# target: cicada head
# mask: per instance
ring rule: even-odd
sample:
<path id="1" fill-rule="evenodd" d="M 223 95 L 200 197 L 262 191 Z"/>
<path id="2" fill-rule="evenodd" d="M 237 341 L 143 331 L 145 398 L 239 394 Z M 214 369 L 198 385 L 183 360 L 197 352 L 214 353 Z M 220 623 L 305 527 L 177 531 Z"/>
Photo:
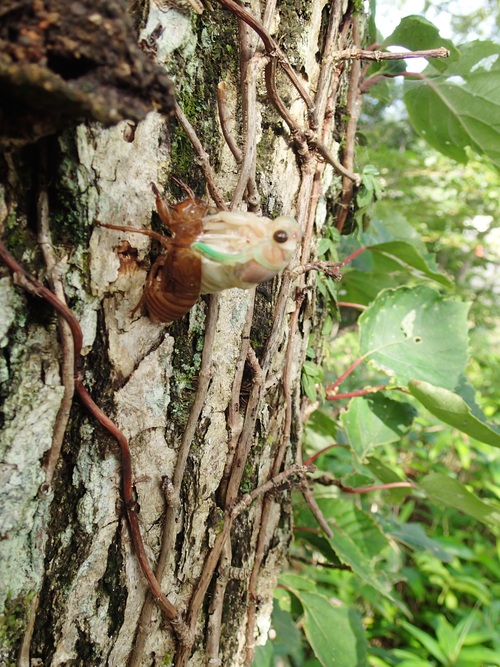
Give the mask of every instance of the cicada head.
<path id="1" fill-rule="evenodd" d="M 206 216 L 203 221 L 203 231 L 191 248 L 202 256 L 202 276 L 201 293 L 212 293 L 233 287 L 248 288 L 273 277 L 286 267 L 294 252 L 301 234 L 297 222 L 290 216 L 281 216 L 273 220 L 250 213 L 220 211 L 214 215 Z"/>

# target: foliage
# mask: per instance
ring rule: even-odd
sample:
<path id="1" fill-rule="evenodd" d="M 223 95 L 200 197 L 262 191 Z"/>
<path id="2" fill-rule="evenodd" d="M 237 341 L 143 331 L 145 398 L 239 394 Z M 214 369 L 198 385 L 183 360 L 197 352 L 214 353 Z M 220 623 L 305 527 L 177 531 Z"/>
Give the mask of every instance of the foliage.
<path id="1" fill-rule="evenodd" d="M 312 348 L 320 341 L 316 335 L 303 374 L 303 391 L 318 406 L 305 425 L 303 443 L 306 462 L 315 462 L 315 498 L 334 535 L 323 534 L 303 499 L 296 497 L 295 536 L 291 557 L 292 572 L 282 575 L 276 598 L 270 642 L 257 650 L 254 665 L 413 667 L 435 665 L 469 667 L 500 665 L 500 585 L 497 542 L 500 531 L 500 431 L 495 422 L 499 415 L 500 359 L 495 328 L 498 324 L 498 291 L 491 273 L 500 245 L 493 228 L 498 209 L 500 153 L 500 46 L 487 40 L 453 47 L 449 62 L 434 61 L 417 81 L 405 82 L 403 95 L 415 132 L 402 120 L 397 123 L 382 116 L 380 100 L 387 100 L 387 75 L 404 72 L 401 64 L 374 63 L 366 72 L 365 87 L 373 95 L 364 114 L 370 121 L 360 135 L 370 147 L 359 150 L 359 158 L 366 161 L 358 197 L 357 236 L 341 240 L 329 229 L 317 247 L 320 259 L 335 262 L 340 257 L 353 257 L 340 284 L 328 276 L 319 276 L 318 285 L 323 304 L 323 336 L 334 328 L 337 301 L 342 319 L 337 340 L 323 339 L 323 365 Z M 433 48 L 443 43 L 436 28 L 420 17 L 408 17 L 384 43 L 416 49 Z"/>

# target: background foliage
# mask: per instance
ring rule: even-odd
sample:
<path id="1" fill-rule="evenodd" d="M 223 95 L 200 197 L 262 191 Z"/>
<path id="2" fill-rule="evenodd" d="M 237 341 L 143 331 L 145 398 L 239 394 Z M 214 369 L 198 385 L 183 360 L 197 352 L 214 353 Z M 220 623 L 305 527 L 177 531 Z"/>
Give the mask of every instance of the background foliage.
<path id="1" fill-rule="evenodd" d="M 367 40 L 416 50 L 446 45 L 452 53 L 447 61 L 433 61 L 422 73 L 408 76 L 403 62 L 373 64 L 363 73 L 364 119 L 358 139 L 357 170 L 363 172 L 363 183 L 357 195 L 356 234 L 341 238 L 329 227 L 317 248 L 320 259 L 335 261 L 365 247 L 347 267 L 341 283 L 320 275 L 322 330 L 311 340 L 310 357 L 303 372 L 303 389 L 313 410 L 304 428 L 304 449 L 317 466 L 315 497 L 334 534 L 328 539 L 297 494 L 291 565 L 277 590 L 270 641 L 258 651 L 254 665 L 362 667 L 492 666 L 500 664 L 500 574 L 498 541 L 500 521 L 500 430 L 497 426 L 500 406 L 499 284 L 495 272 L 500 255 L 499 207 L 500 127 L 500 45 L 489 39 L 498 21 L 497 3 L 490 1 L 466 16 L 456 12 L 456 3 L 426 3 L 436 10 L 451 12 L 456 41 L 443 40 L 436 27 L 420 16 L 407 17 L 385 41 L 374 33 Z M 466 33 L 479 38 L 467 42 Z"/>

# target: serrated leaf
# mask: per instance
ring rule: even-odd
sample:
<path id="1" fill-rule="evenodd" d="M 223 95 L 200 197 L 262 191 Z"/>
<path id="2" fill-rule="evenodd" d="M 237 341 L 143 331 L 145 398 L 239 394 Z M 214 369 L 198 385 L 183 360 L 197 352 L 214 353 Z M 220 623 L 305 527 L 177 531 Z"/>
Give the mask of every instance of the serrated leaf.
<path id="1" fill-rule="evenodd" d="M 500 447 L 500 432 L 477 417 L 479 408 L 474 404 L 474 411 L 462 397 L 451 391 L 433 385 L 427 382 L 414 380 L 407 383 L 410 391 L 430 412 L 444 422 L 456 428 L 477 440 L 496 447 Z"/>
<path id="2" fill-rule="evenodd" d="M 344 606 L 336 607 L 326 598 L 318 594 L 304 593 L 298 593 L 297 595 L 303 607 L 304 613 L 303 626 L 309 643 L 318 659 L 323 667 L 367 667 L 367 642 L 364 630 L 359 616 L 355 611 Z"/>
<path id="3" fill-rule="evenodd" d="M 360 336 L 360 353 L 368 358 L 369 363 L 393 377 L 397 383 L 406 385 L 412 380 L 422 380 L 451 389 L 456 385 L 467 361 L 467 316 L 469 304 L 446 299 L 433 289 L 422 285 L 411 288 L 406 287 L 384 290 L 359 318 Z"/>
<path id="4" fill-rule="evenodd" d="M 473 494 L 462 484 L 456 480 L 441 473 L 433 473 L 420 480 L 419 485 L 430 500 L 440 502 L 447 506 L 457 509 L 473 517 L 491 528 L 496 529 L 500 528 L 500 510 L 492 505 L 486 503 Z"/>
<path id="5" fill-rule="evenodd" d="M 378 446 L 397 441 L 409 430 L 416 412 L 409 404 L 392 400 L 382 395 L 378 394 L 373 396 L 359 397 L 352 399 L 347 410 L 342 414 L 341 419 L 349 441 L 359 461 L 363 461 L 368 453 Z"/>

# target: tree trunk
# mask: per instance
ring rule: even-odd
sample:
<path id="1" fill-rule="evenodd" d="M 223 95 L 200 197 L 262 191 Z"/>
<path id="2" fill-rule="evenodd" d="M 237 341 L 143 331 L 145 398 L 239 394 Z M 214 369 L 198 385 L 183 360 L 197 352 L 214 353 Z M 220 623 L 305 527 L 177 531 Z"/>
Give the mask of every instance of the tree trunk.
<path id="1" fill-rule="evenodd" d="M 91 396 L 128 439 L 136 504 L 125 507 L 121 490 L 124 450 L 73 395 L 72 341 L 65 324 L 46 301 L 23 288 L 25 281 L 6 270 L 0 274 L 1 383 L 0 498 L 0 664 L 51 666 L 250 665 L 255 645 L 266 641 L 272 607 L 272 592 L 284 563 L 293 527 L 287 482 L 238 506 L 236 501 L 300 461 L 300 374 L 314 320 L 314 276 L 292 270 L 314 257 L 313 235 L 326 219 L 323 192 L 342 192 L 342 180 L 313 150 L 317 138 L 335 153 L 344 131 L 340 118 L 351 67 L 330 54 L 350 44 L 348 2 L 268 2 L 248 8 L 283 49 L 274 61 L 251 26 L 217 1 L 202 13 L 160 2 L 134 7 L 143 49 L 173 77 L 180 109 L 175 120 L 152 110 L 141 122 L 122 121 L 109 129 L 94 121 L 59 129 L 46 138 L 7 141 L 0 169 L 0 232 L 5 245 L 19 263 L 70 305 L 84 332 L 80 375 Z M 95 227 L 95 222 L 144 228 L 156 225 L 151 181 L 173 202 L 185 196 L 169 175 L 189 185 L 202 198 L 207 182 L 212 198 L 242 208 L 242 198 L 260 216 L 294 215 L 305 231 L 302 246 L 283 275 L 252 290 L 227 290 L 214 297 L 201 297 L 188 315 L 168 326 L 131 311 L 141 297 L 149 266 L 159 249 L 147 236 Z M 137 512 L 146 555 L 168 600 L 183 617 L 167 618 L 153 600 L 132 543 L 127 518 Z M 289 62 L 316 107 L 309 106 L 282 70 L 273 72 L 276 62 Z M 221 83 L 223 129 L 234 136 L 242 157 L 224 140 L 217 110 L 217 87 Z M 206 154 L 192 147 L 189 127 L 193 128 Z M 280 101 L 290 118 L 278 115 Z"/>

